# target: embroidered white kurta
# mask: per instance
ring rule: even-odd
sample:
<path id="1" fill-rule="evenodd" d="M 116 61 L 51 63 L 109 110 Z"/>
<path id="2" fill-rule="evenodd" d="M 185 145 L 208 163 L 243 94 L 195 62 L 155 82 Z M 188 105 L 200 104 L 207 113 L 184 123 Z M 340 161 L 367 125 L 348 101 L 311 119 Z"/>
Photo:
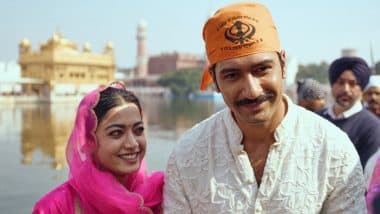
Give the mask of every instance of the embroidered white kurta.
<path id="1" fill-rule="evenodd" d="M 164 189 L 164 212 L 180 214 L 192 213 L 196 214 L 211 213 L 308 213 L 351 213 L 355 214 L 366 213 L 364 198 L 365 188 L 363 174 L 358 155 L 347 135 L 338 128 L 315 114 L 295 105 L 287 97 L 288 111 L 280 125 L 276 128 L 275 135 L 276 142 L 271 145 L 259 189 L 247 153 L 243 150 L 242 139 L 242 133 L 233 118 L 229 109 L 227 108 L 213 115 L 204 121 L 196 125 L 182 136 L 169 158 Z"/>

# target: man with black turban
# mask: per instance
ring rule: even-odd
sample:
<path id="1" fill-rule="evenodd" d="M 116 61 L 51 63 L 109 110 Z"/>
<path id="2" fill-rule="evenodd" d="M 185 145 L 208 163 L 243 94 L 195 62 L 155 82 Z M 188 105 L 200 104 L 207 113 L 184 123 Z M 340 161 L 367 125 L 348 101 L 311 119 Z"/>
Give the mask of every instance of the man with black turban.
<path id="1" fill-rule="evenodd" d="M 362 105 L 361 100 L 364 89 L 368 83 L 371 72 L 366 62 L 362 59 L 358 57 L 343 57 L 336 60 L 330 65 L 329 72 L 329 79 L 331 86 L 331 92 L 335 102 L 331 106 L 320 111 L 319 114 L 324 117 L 347 133 L 357 150 L 361 160 L 362 167 L 364 168 L 369 157 L 376 152 L 380 144 L 380 120 L 377 118 Z"/>

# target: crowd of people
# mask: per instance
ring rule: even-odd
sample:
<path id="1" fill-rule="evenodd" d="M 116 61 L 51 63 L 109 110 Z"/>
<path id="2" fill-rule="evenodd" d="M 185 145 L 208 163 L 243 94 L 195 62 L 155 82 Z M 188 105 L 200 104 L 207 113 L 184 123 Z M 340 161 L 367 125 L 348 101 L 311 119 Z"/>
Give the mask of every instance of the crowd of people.
<path id="1" fill-rule="evenodd" d="M 329 66 L 329 79 L 334 103 L 326 105 L 326 97 L 330 93 L 315 80 L 309 78 L 297 81 L 297 102 L 295 103 L 285 94 L 283 82 L 286 77 L 286 52 L 281 49 L 280 40 L 276 26 L 269 11 L 263 4 L 248 2 L 231 4 L 221 8 L 206 21 L 202 33 L 209 64 L 202 74 L 201 90 L 212 85 L 223 97 L 227 107 L 195 125 L 180 137 L 168 160 L 166 172 L 147 173 L 144 160 L 147 144 L 144 131 L 143 111 L 138 98 L 121 83 L 117 82 L 94 90 L 84 97 L 78 107 L 75 124 L 67 145 L 67 160 L 71 171 L 67 181 L 41 198 L 34 206 L 33 213 L 245 213 L 380 213 L 380 120 L 380 77 L 372 74 L 367 64 L 361 57 L 340 57 Z"/>

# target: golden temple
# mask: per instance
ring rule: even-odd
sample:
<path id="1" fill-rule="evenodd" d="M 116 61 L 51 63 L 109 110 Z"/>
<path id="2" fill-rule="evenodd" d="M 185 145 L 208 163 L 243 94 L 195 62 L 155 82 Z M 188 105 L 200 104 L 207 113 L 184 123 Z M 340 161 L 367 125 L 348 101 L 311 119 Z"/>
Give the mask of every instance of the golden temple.
<path id="1" fill-rule="evenodd" d="M 59 33 L 56 32 L 48 41 L 41 44 L 38 51 L 32 51 L 31 45 L 28 39 L 23 39 L 19 45 L 19 63 L 21 67 L 21 77 L 30 79 L 29 83 L 23 85 L 23 92 L 27 94 L 43 96 L 60 95 L 73 95 L 86 93 L 97 86 L 106 84 L 114 80 L 115 62 L 112 43 L 108 42 L 104 48 L 103 53 L 93 53 L 89 43 L 84 44 L 82 51 L 78 50 L 77 45 L 65 38 Z"/>

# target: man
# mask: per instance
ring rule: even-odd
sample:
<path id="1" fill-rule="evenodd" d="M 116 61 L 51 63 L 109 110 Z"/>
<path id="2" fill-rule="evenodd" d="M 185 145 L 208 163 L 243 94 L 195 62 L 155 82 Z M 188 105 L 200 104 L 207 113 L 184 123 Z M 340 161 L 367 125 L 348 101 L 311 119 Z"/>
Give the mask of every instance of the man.
<path id="1" fill-rule="evenodd" d="M 372 75 L 370 78 L 368 85 L 366 87 L 364 95 L 364 100 L 368 109 L 369 110 L 373 113 L 379 118 L 380 118 L 380 76 Z"/>
<path id="2" fill-rule="evenodd" d="M 310 78 L 305 78 L 307 79 L 298 80 L 297 83 L 297 95 L 298 105 L 299 105 L 311 111 L 315 112 L 320 110 L 324 108 L 325 107 L 326 99 L 327 92 L 319 82 L 315 80 Z"/>
<path id="3" fill-rule="evenodd" d="M 363 175 L 358 156 L 348 137 L 340 130 L 317 115 L 294 104 L 283 93 L 283 81 L 285 77 L 285 53 L 281 51 L 277 31 L 269 12 L 264 5 L 253 3 L 238 3 L 221 8 L 207 21 L 203 29 L 203 33 L 210 69 L 204 73 L 203 86 L 213 80 L 217 89 L 223 96 L 225 102 L 228 107 L 196 125 L 182 136 L 169 159 L 164 189 L 164 213 L 327 213 L 365 213 Z"/>
<path id="4" fill-rule="evenodd" d="M 358 57 L 343 57 L 334 61 L 329 68 L 329 79 L 331 86 L 331 92 L 334 99 L 333 105 L 319 112 L 321 116 L 325 117 L 327 119 L 347 133 L 352 142 L 356 148 L 361 160 L 362 167 L 364 168 L 369 157 L 376 152 L 380 144 L 380 121 L 370 112 L 362 106 L 361 99 L 363 91 L 369 80 L 370 70 L 366 62 L 362 59 Z"/>

